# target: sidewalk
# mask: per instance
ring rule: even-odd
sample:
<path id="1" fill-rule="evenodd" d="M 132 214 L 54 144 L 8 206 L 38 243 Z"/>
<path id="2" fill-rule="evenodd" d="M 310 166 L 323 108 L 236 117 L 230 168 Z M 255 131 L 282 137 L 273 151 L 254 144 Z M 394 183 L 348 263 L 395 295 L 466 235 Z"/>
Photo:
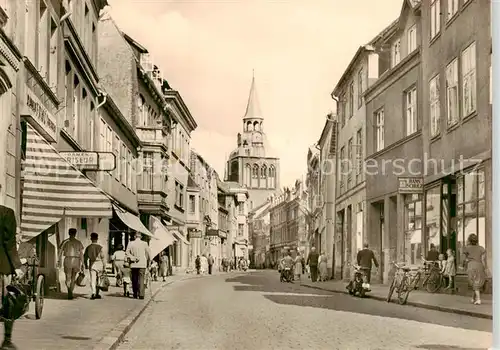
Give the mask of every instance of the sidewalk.
<path id="1" fill-rule="evenodd" d="M 473 305 L 470 301 L 470 297 L 437 293 L 433 294 L 418 290 L 415 290 L 410 293 L 407 304 L 412 306 L 417 307 L 470 316 L 489 319 L 492 319 L 492 304 L 491 295 L 482 295 L 482 305 Z M 314 283 L 309 280 L 301 282 L 301 285 L 311 288 L 326 290 L 338 293 L 348 293 L 346 289 L 346 282 L 338 281 L 316 282 Z M 371 284 L 371 291 L 367 295 L 369 298 L 386 302 L 389 287 L 386 285 L 375 285 Z M 392 302 L 397 304 L 397 294 L 392 295 Z"/>
<path id="2" fill-rule="evenodd" d="M 146 290 L 146 295 L 144 300 L 122 297 L 122 288 L 110 287 L 109 292 L 103 293 L 103 299 L 93 301 L 89 300 L 89 287 L 77 288 L 75 292 L 75 300 L 65 300 L 66 295 L 50 296 L 45 299 L 43 312 L 41 320 L 36 320 L 34 314 L 34 303 L 30 304 L 30 309 L 26 315 L 15 323 L 13 340 L 20 350 L 37 349 L 41 350 L 64 349 L 110 349 L 114 347 L 147 306 L 151 300 L 164 286 L 177 281 L 189 279 L 198 277 L 184 274 L 168 277 L 166 282 L 153 282 L 151 291 Z M 3 340 L 3 327 L 0 327 L 0 334 Z M 114 279 L 110 279 L 114 287 Z"/>

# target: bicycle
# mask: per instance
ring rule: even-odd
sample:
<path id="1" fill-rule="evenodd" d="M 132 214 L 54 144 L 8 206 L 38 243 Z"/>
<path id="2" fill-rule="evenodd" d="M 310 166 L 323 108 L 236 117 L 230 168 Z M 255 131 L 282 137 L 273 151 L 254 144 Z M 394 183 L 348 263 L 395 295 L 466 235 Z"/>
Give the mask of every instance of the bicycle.
<path id="1" fill-rule="evenodd" d="M 426 276 L 423 281 L 422 286 L 426 288 L 427 292 L 432 293 L 436 293 L 444 284 L 444 280 L 443 275 L 439 267 L 435 261 L 428 261 L 423 258 L 424 270 Z M 418 275 L 419 279 L 415 282 L 418 287 L 418 283 L 421 276 L 421 269 Z"/>
<path id="2" fill-rule="evenodd" d="M 398 296 L 398 303 L 403 304 L 406 300 L 403 302 L 403 297 L 404 287 L 406 284 L 407 275 L 411 269 L 403 264 L 398 264 L 394 262 L 391 263 L 396 267 L 396 272 L 394 278 L 391 283 L 389 287 L 389 292 L 387 298 L 387 302 L 390 302 L 393 294 L 395 290 L 397 290 Z M 406 294 L 406 299 L 408 297 Z"/>

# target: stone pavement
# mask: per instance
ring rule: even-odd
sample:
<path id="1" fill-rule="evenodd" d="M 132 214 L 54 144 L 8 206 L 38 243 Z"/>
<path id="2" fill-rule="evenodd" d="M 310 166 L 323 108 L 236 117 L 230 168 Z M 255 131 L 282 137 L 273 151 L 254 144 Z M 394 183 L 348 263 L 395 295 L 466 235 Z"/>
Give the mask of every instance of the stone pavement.
<path id="1" fill-rule="evenodd" d="M 482 295 L 482 305 L 473 305 L 470 301 L 470 297 L 440 293 L 433 294 L 418 290 L 415 290 L 410 293 L 407 304 L 412 306 L 471 316 L 489 319 L 492 319 L 492 304 L 491 295 Z M 307 280 L 301 282 L 301 285 L 312 288 L 326 290 L 339 293 L 347 293 L 346 286 L 347 282 L 339 281 L 313 282 Z M 367 294 L 368 297 L 376 300 L 385 301 L 387 297 L 389 286 L 385 285 L 377 285 L 371 284 L 372 291 Z M 393 302 L 397 302 L 397 293 L 392 296 Z"/>
<path id="2" fill-rule="evenodd" d="M 203 277 L 188 274 L 169 276 L 165 282 L 153 282 L 151 290 L 146 290 L 146 300 L 139 300 L 122 297 L 122 288 L 110 287 L 109 292 L 103 294 L 103 299 L 93 301 L 89 300 L 89 287 L 77 288 L 75 292 L 75 300 L 67 300 L 65 295 L 52 295 L 46 298 L 41 320 L 35 320 L 33 302 L 26 316 L 15 322 L 13 340 L 20 350 L 36 349 L 40 350 L 67 349 L 108 349 L 113 348 L 114 341 L 118 342 L 122 334 L 118 334 L 117 330 L 126 331 L 135 320 L 146 307 L 154 294 L 158 292 L 166 285 L 180 280 Z M 0 327 L 0 334 L 3 338 L 3 327 Z M 111 279 L 112 287 L 115 279 Z"/>

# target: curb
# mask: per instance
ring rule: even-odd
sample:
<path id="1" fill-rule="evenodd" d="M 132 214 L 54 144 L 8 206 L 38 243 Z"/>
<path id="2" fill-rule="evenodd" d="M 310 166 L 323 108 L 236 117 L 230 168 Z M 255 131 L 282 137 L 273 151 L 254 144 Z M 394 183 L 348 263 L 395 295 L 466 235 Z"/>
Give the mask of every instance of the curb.
<path id="1" fill-rule="evenodd" d="M 468 316 L 479 318 L 492 320 L 494 316 L 486 314 L 472 311 L 470 311 L 450 308 L 446 307 L 431 305 L 423 303 L 408 301 L 406 305 L 424 309 L 433 310 L 450 313 Z M 340 294 L 348 294 L 348 292 L 339 290 L 332 289 L 328 289 L 323 287 L 302 284 L 300 285 L 308 288 L 322 290 Z M 374 300 L 387 302 L 385 297 L 376 296 L 372 295 L 368 295 L 368 298 Z"/>
<path id="2" fill-rule="evenodd" d="M 178 282 L 198 278 L 194 276 L 185 276 L 177 280 L 166 282 L 161 285 L 151 296 L 146 302 L 135 309 L 127 316 L 94 346 L 93 350 L 113 350 L 117 349 L 131 328 L 155 298 L 165 287 Z"/>

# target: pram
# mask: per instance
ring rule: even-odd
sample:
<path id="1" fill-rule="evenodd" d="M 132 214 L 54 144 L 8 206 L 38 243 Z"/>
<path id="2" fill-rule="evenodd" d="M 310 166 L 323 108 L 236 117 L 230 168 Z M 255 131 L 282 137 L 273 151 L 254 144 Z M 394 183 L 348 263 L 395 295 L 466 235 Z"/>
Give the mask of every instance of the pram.
<path id="1" fill-rule="evenodd" d="M 293 277 L 292 268 L 290 267 L 285 266 L 283 259 L 279 264 L 280 282 L 286 282 L 290 283 L 293 281 Z"/>

